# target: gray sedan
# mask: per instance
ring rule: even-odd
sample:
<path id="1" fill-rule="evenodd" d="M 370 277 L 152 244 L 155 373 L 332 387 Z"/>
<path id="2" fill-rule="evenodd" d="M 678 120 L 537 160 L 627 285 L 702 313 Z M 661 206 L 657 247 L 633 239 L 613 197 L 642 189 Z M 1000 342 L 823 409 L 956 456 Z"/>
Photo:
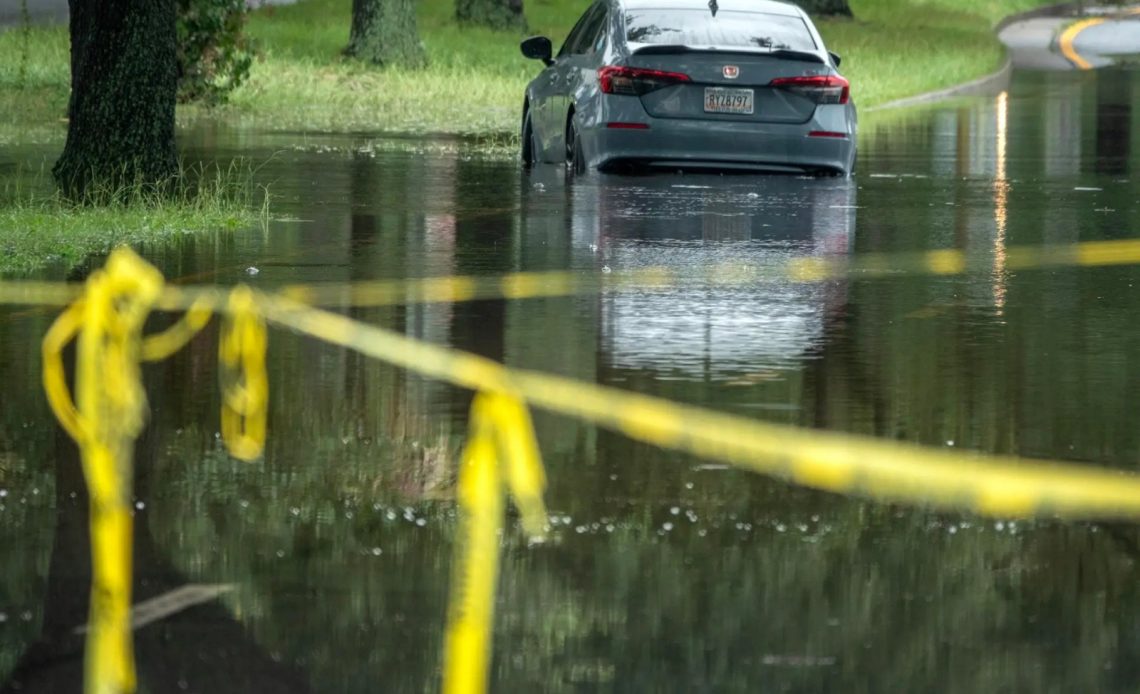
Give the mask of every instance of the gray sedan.
<path id="1" fill-rule="evenodd" d="M 538 35 L 521 42 L 523 55 L 542 61 L 547 67 L 527 86 L 522 118 L 521 157 L 527 166 L 542 162 L 566 162 L 574 173 L 631 166 L 757 170 L 796 173 L 850 173 L 854 165 L 857 116 L 848 81 L 838 72 L 839 57 L 828 51 L 810 18 L 794 4 L 759 0 L 595 0 L 575 25 L 555 57 L 550 39 Z"/>

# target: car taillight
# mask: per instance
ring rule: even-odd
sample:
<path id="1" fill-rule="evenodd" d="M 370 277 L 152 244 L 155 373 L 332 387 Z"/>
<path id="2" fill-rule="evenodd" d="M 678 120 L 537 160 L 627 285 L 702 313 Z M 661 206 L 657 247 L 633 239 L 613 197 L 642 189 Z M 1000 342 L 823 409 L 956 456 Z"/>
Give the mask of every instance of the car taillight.
<path id="1" fill-rule="evenodd" d="M 770 82 L 770 86 L 785 89 L 806 97 L 819 104 L 846 104 L 849 99 L 850 88 L 848 80 L 842 77 L 832 75 L 828 76 L 811 76 L 780 78 L 775 79 Z"/>
<path id="2" fill-rule="evenodd" d="M 689 76 L 681 73 L 668 72 L 649 69 L 622 67 L 617 66 L 605 66 L 598 69 L 599 82 L 603 92 L 609 94 L 640 95 L 665 87 L 684 82 L 690 82 Z"/>

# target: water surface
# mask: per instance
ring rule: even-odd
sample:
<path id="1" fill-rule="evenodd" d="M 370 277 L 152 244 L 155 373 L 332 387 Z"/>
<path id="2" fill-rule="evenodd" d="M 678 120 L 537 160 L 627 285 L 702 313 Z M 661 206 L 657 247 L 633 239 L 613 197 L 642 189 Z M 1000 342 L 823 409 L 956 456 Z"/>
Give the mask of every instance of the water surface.
<path id="1" fill-rule="evenodd" d="M 568 298 L 345 310 L 355 318 L 505 362 L 769 421 L 942 446 L 1135 469 L 1140 447 L 1133 402 L 1140 389 L 1139 269 L 1124 267 L 1009 271 L 1007 248 L 1135 237 L 1140 224 L 1135 165 L 1140 159 L 1140 72 L 1120 70 L 1095 74 L 1017 74 L 1009 93 L 906 114 L 863 118 L 858 175 L 850 179 L 697 175 L 593 176 L 568 183 L 557 167 L 524 173 L 514 162 L 476 156 L 454 141 L 394 145 L 360 136 L 306 136 L 198 131 L 182 138 L 188 158 L 257 160 L 284 217 L 268 229 L 144 250 L 175 281 L 272 287 L 287 283 L 566 269 L 593 274 L 664 265 L 676 274 L 675 284 Z M 1140 672 L 1140 597 L 1137 569 L 1140 535 L 1128 526 L 1020 522 L 931 513 L 817 493 L 643 445 L 584 424 L 537 412 L 536 425 L 550 480 L 551 542 L 528 547 L 513 519 L 504 540 L 491 684 L 499 692 L 1135 691 Z M 147 369 L 152 419 L 138 451 L 137 574 L 140 600 L 188 582 L 235 584 L 224 598 L 139 630 L 136 641 L 143 689 L 156 692 L 436 691 L 454 530 L 454 469 L 471 395 L 284 331 L 272 333 L 270 440 L 264 461 L 248 465 L 228 459 L 217 440 L 216 328 L 174 359 Z M 81 485 L 73 449 L 52 424 L 39 387 L 38 342 L 52 314 L 19 306 L 0 311 L 0 673 L 29 691 L 73 691 L 82 658 L 66 633 L 82 619 L 87 572 Z M 961 248 L 976 270 L 959 277 L 905 276 L 799 284 L 777 277 L 743 284 L 718 281 L 735 267 L 773 267 L 789 258 Z"/>

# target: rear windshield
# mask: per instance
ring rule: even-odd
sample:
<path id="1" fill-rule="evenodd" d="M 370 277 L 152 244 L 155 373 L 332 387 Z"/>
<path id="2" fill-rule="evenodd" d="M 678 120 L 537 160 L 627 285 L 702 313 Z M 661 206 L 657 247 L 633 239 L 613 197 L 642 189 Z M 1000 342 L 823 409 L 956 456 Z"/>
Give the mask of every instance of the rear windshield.
<path id="1" fill-rule="evenodd" d="M 679 9 L 640 9 L 626 11 L 627 40 L 632 43 L 640 43 L 697 46 L 743 47 L 808 51 L 818 49 L 803 19 L 794 16 L 754 12 L 720 11 L 713 15 L 709 10 Z"/>

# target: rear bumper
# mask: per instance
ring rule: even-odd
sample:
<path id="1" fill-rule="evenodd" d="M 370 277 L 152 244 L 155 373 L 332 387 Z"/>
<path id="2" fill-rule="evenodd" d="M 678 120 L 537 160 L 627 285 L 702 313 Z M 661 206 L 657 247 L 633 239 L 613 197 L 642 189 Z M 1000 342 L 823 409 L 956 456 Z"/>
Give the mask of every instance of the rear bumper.
<path id="1" fill-rule="evenodd" d="M 830 171 L 848 173 L 853 163 L 854 147 L 854 124 L 843 106 L 819 107 L 813 119 L 801 124 L 777 124 L 662 118 L 653 118 L 644 113 L 619 114 L 610 111 L 604 120 L 583 124 L 582 141 L 585 156 L 590 167 L 605 169 L 628 163 L 652 166 L 753 169 L 796 172 Z M 610 128 L 607 124 L 616 120 L 646 124 L 648 129 Z M 817 137 L 809 134 L 820 131 L 846 133 L 844 137 Z"/>

